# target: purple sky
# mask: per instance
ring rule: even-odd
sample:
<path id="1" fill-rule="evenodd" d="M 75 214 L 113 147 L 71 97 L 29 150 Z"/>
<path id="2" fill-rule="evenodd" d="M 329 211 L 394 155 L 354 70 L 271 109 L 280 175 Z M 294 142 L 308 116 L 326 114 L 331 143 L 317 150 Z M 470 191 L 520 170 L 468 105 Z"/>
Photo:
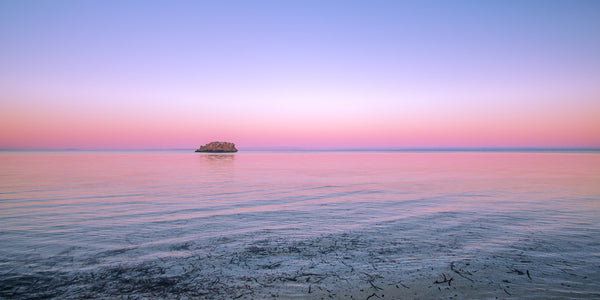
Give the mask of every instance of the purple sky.
<path id="1" fill-rule="evenodd" d="M 0 1 L 0 148 L 193 148 L 216 139 L 235 142 L 241 149 L 264 148 L 398 148 L 425 147 L 600 147 L 600 1 L 171 1 Z"/>

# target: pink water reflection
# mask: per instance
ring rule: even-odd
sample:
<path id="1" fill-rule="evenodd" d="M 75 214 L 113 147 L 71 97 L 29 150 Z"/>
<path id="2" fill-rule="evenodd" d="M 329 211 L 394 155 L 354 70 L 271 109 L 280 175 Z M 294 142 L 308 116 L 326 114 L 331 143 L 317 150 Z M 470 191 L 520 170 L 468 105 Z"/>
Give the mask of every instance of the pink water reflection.
<path id="1" fill-rule="evenodd" d="M 250 212 L 311 211 L 328 208 L 338 217 L 351 219 L 353 214 L 369 213 L 372 219 L 384 219 L 447 211 L 530 210 L 551 206 L 564 210 L 598 209 L 599 201 L 575 201 L 571 199 L 598 199 L 600 194 L 600 155 L 591 153 L 523 153 L 485 152 L 252 152 L 219 155 L 182 152 L 8 152 L 0 154 L 2 202 L 0 206 L 5 216 L 33 216 L 44 221 L 46 216 L 79 222 L 89 217 L 123 216 L 127 222 L 165 221 L 223 214 L 242 214 Z"/>

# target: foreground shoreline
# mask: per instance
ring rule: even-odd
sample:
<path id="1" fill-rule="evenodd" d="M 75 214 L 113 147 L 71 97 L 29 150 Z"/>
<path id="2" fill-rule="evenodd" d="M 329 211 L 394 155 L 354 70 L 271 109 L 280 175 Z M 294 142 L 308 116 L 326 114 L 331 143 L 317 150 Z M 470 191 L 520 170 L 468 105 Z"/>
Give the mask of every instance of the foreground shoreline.
<path id="1" fill-rule="evenodd" d="M 469 236 L 461 236 L 446 230 L 432 230 L 438 236 L 428 241 L 419 241 L 409 237 L 403 238 L 390 232 L 408 232 L 422 229 L 414 224 L 400 224 L 387 228 L 327 235 L 308 239 L 292 239 L 270 235 L 269 231 L 255 233 L 251 236 L 233 236 L 217 238 L 205 243 L 191 241 L 172 245 L 168 256 L 148 258 L 132 263 L 108 264 L 90 269 L 84 267 L 68 272 L 58 266 L 50 267 L 43 271 L 27 274 L 20 269 L 5 273 L 0 283 L 0 297 L 20 299 L 35 298 L 81 298 L 182 299 L 189 298 L 218 299 L 432 299 L 496 298 L 500 299 L 571 298 L 600 298 L 597 268 L 588 266 L 580 258 L 572 259 L 550 250 L 557 250 L 562 242 L 531 237 L 521 239 L 509 247 L 492 252 L 466 247 Z M 100 262 L 116 253 L 97 254 L 93 259 Z M 133 259 L 138 248 L 119 250 L 119 255 L 129 251 Z M 74 266 L 91 262 L 76 262 Z"/>

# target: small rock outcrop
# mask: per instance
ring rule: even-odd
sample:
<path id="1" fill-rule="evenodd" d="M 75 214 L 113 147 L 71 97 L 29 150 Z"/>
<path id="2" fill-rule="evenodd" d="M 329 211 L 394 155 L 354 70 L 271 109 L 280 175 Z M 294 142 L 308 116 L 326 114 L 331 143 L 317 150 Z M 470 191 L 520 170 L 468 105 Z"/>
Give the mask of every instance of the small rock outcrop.
<path id="1" fill-rule="evenodd" d="M 211 142 L 194 151 L 197 152 L 213 152 L 218 153 L 231 152 L 235 152 L 239 151 L 235 148 L 235 143 L 225 142 Z"/>

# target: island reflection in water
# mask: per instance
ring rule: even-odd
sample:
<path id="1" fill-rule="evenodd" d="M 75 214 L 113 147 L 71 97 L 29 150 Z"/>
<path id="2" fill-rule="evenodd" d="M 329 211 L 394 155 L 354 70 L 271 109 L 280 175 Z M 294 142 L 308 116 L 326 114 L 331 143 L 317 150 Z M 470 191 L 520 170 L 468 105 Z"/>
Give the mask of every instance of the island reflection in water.
<path id="1" fill-rule="evenodd" d="M 200 158 L 201 157 L 207 161 L 216 162 L 230 162 L 234 161 L 235 157 L 235 154 L 200 154 Z"/>

